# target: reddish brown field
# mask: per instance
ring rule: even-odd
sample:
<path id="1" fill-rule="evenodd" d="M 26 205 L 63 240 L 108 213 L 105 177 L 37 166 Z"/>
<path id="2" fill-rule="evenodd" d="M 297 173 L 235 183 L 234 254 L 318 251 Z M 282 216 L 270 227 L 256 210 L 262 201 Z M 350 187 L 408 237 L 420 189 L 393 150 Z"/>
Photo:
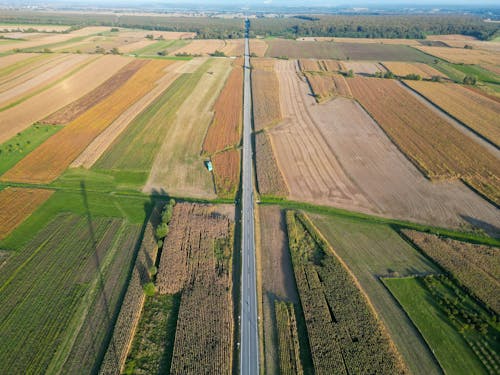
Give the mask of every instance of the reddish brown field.
<path id="1" fill-rule="evenodd" d="M 154 60 L 149 62 L 130 78 L 122 87 L 96 106 L 87 111 L 41 145 L 2 176 L 0 180 L 33 183 L 47 183 L 55 180 L 88 145 L 97 136 L 108 126 L 125 110 L 147 93 L 154 87 L 156 82 L 164 73 L 165 67 L 173 61 L 159 60 Z"/>
<path id="2" fill-rule="evenodd" d="M 95 89 L 74 102 L 62 108 L 58 111 L 52 114 L 41 121 L 42 123 L 51 124 L 65 124 L 72 121 L 89 109 L 112 94 L 116 90 L 120 87 L 134 74 L 148 62 L 145 60 L 134 60 L 124 67 L 109 79 Z"/>
<path id="3" fill-rule="evenodd" d="M 240 175 L 240 154 L 239 150 L 230 150 L 216 154 L 212 158 L 213 166 L 216 189 L 218 197 L 231 198 L 235 196 L 239 183 Z"/>
<path id="4" fill-rule="evenodd" d="M 279 197 L 286 197 L 288 194 L 288 189 L 285 183 L 282 175 L 275 158 L 272 146 L 270 142 L 269 137 L 265 132 L 256 133 L 255 141 L 256 169 L 259 193 L 263 195 L 269 195 Z"/>
<path id="5" fill-rule="evenodd" d="M 395 81 L 390 80 L 363 78 L 358 77 L 347 80 L 350 86 L 354 96 L 379 124 L 393 141 L 413 162 L 422 172 L 432 179 L 461 179 L 496 204 L 500 204 L 500 165 L 494 155 L 482 146 L 474 142 L 437 114 L 423 104 Z"/>
<path id="6" fill-rule="evenodd" d="M 343 76 L 339 74 L 328 74 L 322 73 L 318 74 L 312 73 L 304 73 L 316 98 L 320 102 L 335 96 L 342 96 L 351 97 L 352 94 Z"/>
<path id="7" fill-rule="evenodd" d="M 241 136 L 242 121 L 243 73 L 241 65 L 241 61 L 236 61 L 234 66 L 214 106 L 215 115 L 211 125 L 208 130 L 203 146 L 203 152 L 210 154 L 227 148 L 239 144 Z"/>
<path id="8" fill-rule="evenodd" d="M 467 89 L 463 86 L 455 84 L 444 84 L 432 82 L 412 81 L 407 81 L 406 84 L 415 90 L 449 114 L 460 121 L 473 130 L 489 140 L 498 147 L 500 144 L 500 103 L 490 99 L 476 92 Z"/>
<path id="9" fill-rule="evenodd" d="M 230 264 L 232 257 L 233 235 L 233 221 L 218 206 L 186 203 L 179 203 L 175 206 L 172 219 L 169 225 L 170 229 L 167 239 L 164 243 L 157 279 L 157 284 L 160 293 L 182 293 L 177 322 L 170 374 L 230 374 L 232 368 L 233 309 L 231 271 Z"/>
<path id="10" fill-rule="evenodd" d="M 255 129 L 260 130 L 266 127 L 274 124 L 280 121 L 282 117 L 281 113 L 279 93 L 279 84 L 278 79 L 274 70 L 275 61 L 268 59 L 252 59 L 252 64 L 253 68 L 252 73 L 253 111 Z"/>
<path id="11" fill-rule="evenodd" d="M 40 189 L 20 188 L 8 187 L 0 192 L 0 239 L 4 239 L 54 193 L 52 190 Z"/>

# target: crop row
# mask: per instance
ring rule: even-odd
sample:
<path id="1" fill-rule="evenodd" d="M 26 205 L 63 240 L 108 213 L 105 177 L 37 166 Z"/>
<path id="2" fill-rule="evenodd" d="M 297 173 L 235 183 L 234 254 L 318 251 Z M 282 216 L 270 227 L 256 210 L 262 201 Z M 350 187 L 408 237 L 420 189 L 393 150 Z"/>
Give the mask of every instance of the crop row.
<path id="1" fill-rule="evenodd" d="M 351 97 L 352 93 L 343 76 L 339 74 L 313 73 L 307 72 L 305 75 L 314 94 L 318 102 L 320 102 L 334 96 L 342 96 Z"/>
<path id="2" fill-rule="evenodd" d="M 255 134 L 255 150 L 256 169 L 258 185 L 258 190 L 260 194 L 278 197 L 286 197 L 288 194 L 288 189 L 277 163 L 269 136 L 265 131 Z"/>
<path id="3" fill-rule="evenodd" d="M 282 117 L 281 113 L 279 89 L 279 84 L 277 76 L 274 70 L 275 61 L 266 59 L 252 59 L 252 90 L 253 112 L 255 129 L 260 130 L 266 127 L 274 124 L 280 121 Z"/>
<path id="4" fill-rule="evenodd" d="M 290 250 L 295 278 L 300 297 L 308 334 L 312 359 L 316 374 L 385 373 L 389 374 L 406 373 L 406 369 L 383 327 L 369 306 L 368 302 L 356 285 L 355 281 L 337 258 L 329 253 L 328 245 L 321 239 L 303 215 L 291 211 L 287 213 L 287 224 Z"/>
<path id="5" fill-rule="evenodd" d="M 303 374 L 302 365 L 300 361 L 300 350 L 298 334 L 297 323 L 295 316 L 294 304 L 281 301 L 275 301 L 275 310 L 278 336 L 279 354 L 280 373 L 286 375 Z"/>

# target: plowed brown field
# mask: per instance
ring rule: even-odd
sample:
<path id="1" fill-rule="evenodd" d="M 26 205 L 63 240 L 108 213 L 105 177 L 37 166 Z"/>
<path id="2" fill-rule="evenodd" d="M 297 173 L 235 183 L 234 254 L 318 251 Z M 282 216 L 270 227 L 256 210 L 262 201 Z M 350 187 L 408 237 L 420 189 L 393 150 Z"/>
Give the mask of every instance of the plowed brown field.
<path id="1" fill-rule="evenodd" d="M 33 189 L 8 187 L 0 192 L 0 239 L 4 239 L 29 216 L 44 202 L 52 195 L 54 191 L 43 189 Z"/>
<path id="2" fill-rule="evenodd" d="M 242 121 L 243 89 L 243 80 L 242 61 L 240 59 L 235 62 L 231 72 L 214 106 L 215 113 L 212 123 L 209 128 L 203 146 L 203 152 L 210 154 L 239 144 L 241 136 Z"/>
<path id="3" fill-rule="evenodd" d="M 120 87 L 136 72 L 148 62 L 145 60 L 134 60 L 124 67 L 109 79 L 93 90 L 79 99 L 47 117 L 40 122 L 50 124 L 65 124 L 70 122 L 99 102 L 109 96 Z"/>
<path id="4" fill-rule="evenodd" d="M 500 103 L 492 100 L 482 95 L 457 84 L 444 84 L 432 82 L 411 81 L 407 81 L 406 84 L 421 94 L 449 114 L 460 121 L 473 130 L 489 140 L 496 145 L 500 147 Z"/>
<path id="5" fill-rule="evenodd" d="M 1 180 L 34 183 L 45 183 L 50 182 L 57 178 L 82 151 L 87 147 L 89 143 L 118 117 L 122 112 L 152 89 L 159 78 L 164 74 L 164 68 L 173 61 L 154 60 L 149 62 L 135 74 L 118 90 L 106 99 L 83 114 L 32 152 L 1 177 Z"/>
<path id="6" fill-rule="evenodd" d="M 267 126 L 274 124 L 281 120 L 280 96 L 279 93 L 280 89 L 278 79 L 274 70 L 275 61 L 270 59 L 252 59 L 252 93 L 253 105 L 254 125 L 256 130 L 260 130 Z"/>
<path id="7" fill-rule="evenodd" d="M 280 87 L 280 98 L 284 121 L 269 131 L 276 153 L 276 157 L 290 192 L 291 199 L 331 205 L 347 208 L 353 208 L 364 211 L 372 211 L 372 206 L 346 174 L 310 114 L 310 109 L 315 103 L 314 98 L 308 94 L 307 84 L 299 79 L 297 74 L 298 68 L 297 63 L 293 61 L 278 61 L 276 66 Z"/>
<path id="8" fill-rule="evenodd" d="M 320 72 L 324 69 L 319 65 L 319 61 L 314 59 L 299 59 L 299 63 L 300 69 L 304 72 Z"/>
<path id="9" fill-rule="evenodd" d="M 109 78 L 118 70 L 131 60 L 120 56 L 111 55 L 107 55 L 99 58 L 82 69 L 70 77 L 50 88 L 26 100 L 22 103 L 9 109 L 0 112 L 0 143 L 2 143 L 31 125 L 35 122 L 42 119 L 62 107 L 79 98 L 89 92 Z"/>
<path id="10" fill-rule="evenodd" d="M 500 163 L 489 151 L 482 146 L 474 142 L 413 96 L 395 81 L 390 80 L 363 78 L 350 78 L 348 82 L 354 95 L 396 144 L 415 164 L 418 168 L 430 178 L 435 179 L 461 179 L 492 201 L 500 205 Z"/>

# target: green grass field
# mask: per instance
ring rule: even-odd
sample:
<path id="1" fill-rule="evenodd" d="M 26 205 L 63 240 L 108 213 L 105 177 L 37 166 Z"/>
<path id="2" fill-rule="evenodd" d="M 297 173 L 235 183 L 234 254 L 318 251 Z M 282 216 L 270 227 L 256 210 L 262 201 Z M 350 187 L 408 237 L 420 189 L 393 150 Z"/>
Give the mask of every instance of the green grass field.
<path id="1" fill-rule="evenodd" d="M 421 278 L 387 278 L 382 281 L 390 290 L 412 320 L 431 347 L 443 369 L 446 373 L 453 374 L 488 374 L 487 370 L 482 364 L 463 336 L 458 331 L 454 325 L 444 313 L 433 296 L 425 286 Z"/>
<path id="2" fill-rule="evenodd" d="M 426 344 L 419 336 L 414 326 L 391 295 L 379 280 L 379 276 L 390 275 L 411 275 L 417 273 L 436 272 L 434 266 L 417 251 L 402 239 L 390 226 L 361 221 L 357 219 L 332 216 L 309 215 L 311 219 L 334 249 L 352 271 L 371 301 L 377 312 L 387 328 L 393 340 L 408 366 L 413 373 L 439 373 L 439 368 Z"/>
<path id="3" fill-rule="evenodd" d="M 181 40 L 164 40 L 162 41 L 158 41 L 155 43 L 140 49 L 133 51 L 132 53 L 139 56 L 156 56 L 158 52 L 165 51 L 166 55 L 184 46 L 189 43 L 189 41 Z"/>
<path id="4" fill-rule="evenodd" d="M 4 173 L 8 170 L 47 139 L 61 129 L 62 129 L 62 126 L 45 125 L 34 125 L 19 133 L 8 141 L 0 145 L 0 175 Z"/>

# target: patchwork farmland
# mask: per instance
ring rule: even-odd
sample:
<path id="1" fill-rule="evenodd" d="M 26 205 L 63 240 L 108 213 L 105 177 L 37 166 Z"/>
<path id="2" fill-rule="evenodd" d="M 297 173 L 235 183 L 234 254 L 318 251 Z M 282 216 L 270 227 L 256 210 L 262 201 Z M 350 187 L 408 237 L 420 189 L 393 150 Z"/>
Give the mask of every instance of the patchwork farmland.
<path id="1" fill-rule="evenodd" d="M 97 374 L 343 374 L 495 374 L 499 372 L 500 221 L 499 116 L 500 91 L 498 25 L 475 14 L 392 14 L 315 14 L 283 15 L 282 6 L 248 10 L 248 21 L 241 13 L 193 10 L 159 11 L 164 5 L 146 12 L 96 5 L 96 11 L 4 8 L 0 14 L 0 339 L 0 373 Z"/>

